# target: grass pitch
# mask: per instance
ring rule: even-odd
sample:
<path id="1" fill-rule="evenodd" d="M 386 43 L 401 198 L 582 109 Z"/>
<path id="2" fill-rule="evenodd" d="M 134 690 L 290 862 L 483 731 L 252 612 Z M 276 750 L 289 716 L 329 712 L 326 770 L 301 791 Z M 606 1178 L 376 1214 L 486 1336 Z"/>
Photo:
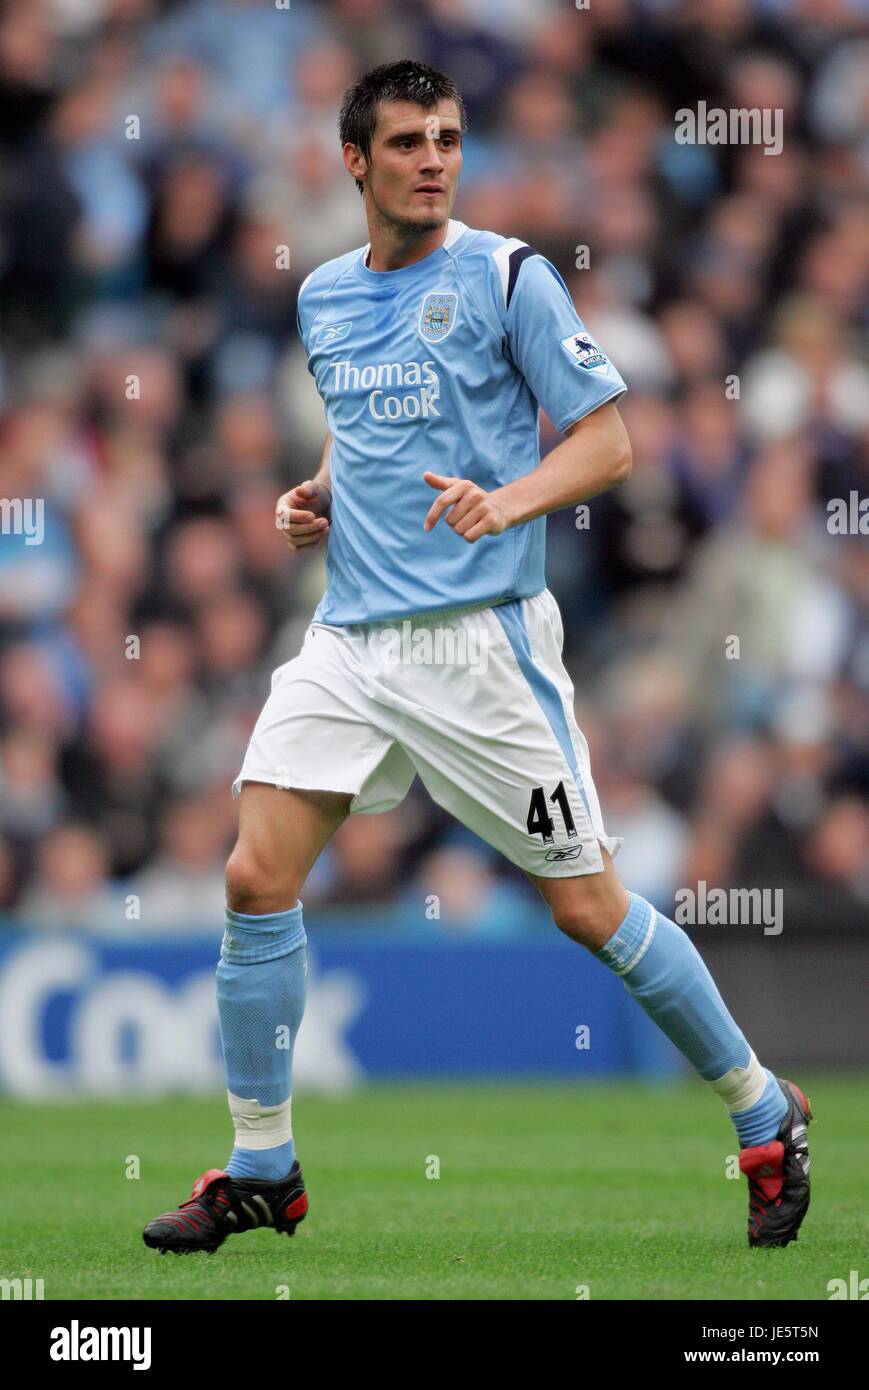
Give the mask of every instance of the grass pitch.
<path id="1" fill-rule="evenodd" d="M 817 1116 L 809 1131 L 813 1174 L 812 1204 L 798 1242 L 784 1249 L 749 1250 L 746 1238 L 747 1184 L 726 1176 L 726 1157 L 736 1152 L 735 1136 L 720 1103 L 698 1081 L 675 1085 L 429 1084 L 372 1087 L 337 1100 L 301 1095 L 294 1101 L 294 1129 L 312 1208 L 292 1240 L 265 1229 L 229 1239 L 215 1255 L 162 1256 L 144 1247 L 140 1230 L 151 1217 L 186 1198 L 198 1173 L 226 1162 L 231 1144 L 228 1116 L 220 1100 L 52 1105 L 0 1101 L 1 1276 L 44 1279 L 45 1299 L 308 1300 L 573 1300 L 584 1285 L 591 1299 L 696 1300 L 827 1300 L 829 1279 L 869 1274 L 869 1075 L 799 1076 Z M 138 1158 L 140 1178 L 126 1177 Z"/>

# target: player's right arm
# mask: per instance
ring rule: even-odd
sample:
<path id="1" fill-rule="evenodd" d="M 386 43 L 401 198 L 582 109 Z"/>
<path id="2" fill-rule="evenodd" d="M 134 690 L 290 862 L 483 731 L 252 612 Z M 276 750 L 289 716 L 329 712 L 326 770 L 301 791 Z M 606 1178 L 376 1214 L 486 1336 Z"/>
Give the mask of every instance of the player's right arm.
<path id="1" fill-rule="evenodd" d="M 290 550 L 300 551 L 319 544 L 329 536 L 332 496 L 329 464 L 332 442 L 331 432 L 327 430 L 320 466 L 314 478 L 301 483 L 280 497 L 276 505 L 275 526 L 282 531 Z M 314 284 L 316 272 L 312 272 L 301 284 L 297 304 L 296 320 L 300 339 L 308 360 L 308 370 L 311 371 L 307 334 L 322 298 Z"/>
<path id="2" fill-rule="evenodd" d="M 314 478 L 301 483 L 281 496 L 276 504 L 275 521 L 276 527 L 282 531 L 290 549 L 296 551 L 317 545 L 329 535 L 332 496 L 329 463 L 332 440 L 331 432 L 327 432 L 320 468 Z"/>

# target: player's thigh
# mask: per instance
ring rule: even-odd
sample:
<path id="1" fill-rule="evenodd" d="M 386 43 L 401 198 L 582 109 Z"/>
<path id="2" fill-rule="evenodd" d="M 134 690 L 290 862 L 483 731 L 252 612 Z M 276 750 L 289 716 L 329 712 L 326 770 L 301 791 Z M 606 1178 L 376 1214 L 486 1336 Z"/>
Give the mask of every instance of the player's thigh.
<path id="1" fill-rule="evenodd" d="M 552 878 L 529 873 L 528 877 L 538 890 L 552 913 L 553 920 L 563 933 L 593 951 L 601 949 L 617 929 L 628 911 L 630 900 L 607 850 L 601 846 L 602 867 L 601 872 L 570 877 Z"/>
<path id="2" fill-rule="evenodd" d="M 238 839 L 227 866 L 227 898 L 230 907 L 235 911 L 262 913 L 287 910 L 295 905 L 305 881 L 318 856 L 349 813 L 352 798 L 349 794 L 280 788 L 247 780 L 241 788 Z"/>
<path id="3" fill-rule="evenodd" d="M 246 783 L 262 783 L 302 791 L 348 793 L 352 796 L 351 812 L 370 812 L 388 809 L 401 802 L 411 783 L 414 769 L 395 740 L 398 716 L 373 698 L 373 682 L 365 667 L 365 643 L 355 631 L 316 625 L 310 627 L 299 655 L 273 672 L 271 691 L 254 728 L 233 790 L 237 795 Z"/>
<path id="4" fill-rule="evenodd" d="M 359 653 L 360 642 L 350 633 L 312 626 L 298 656 L 273 672 L 271 691 L 253 731 L 233 790 L 242 797 L 239 840 L 228 865 L 228 892 L 231 907 L 259 914 L 292 906 L 315 859 L 348 812 L 386 810 L 403 800 L 413 776 L 413 767 L 393 737 L 387 712 L 372 699 Z M 257 906 L 241 907 L 242 899 Z"/>
<path id="5" fill-rule="evenodd" d="M 582 899 L 594 903 L 610 883 L 601 852 L 616 853 L 622 842 L 607 835 L 591 776 L 587 745 L 575 723 L 572 686 L 561 660 L 561 627 L 554 599 L 546 591 L 538 597 L 447 620 L 460 631 L 440 650 L 450 658 L 438 664 L 408 666 L 401 677 L 408 708 L 400 737 L 428 790 L 437 802 L 528 874 L 547 879 L 598 878 Z"/>

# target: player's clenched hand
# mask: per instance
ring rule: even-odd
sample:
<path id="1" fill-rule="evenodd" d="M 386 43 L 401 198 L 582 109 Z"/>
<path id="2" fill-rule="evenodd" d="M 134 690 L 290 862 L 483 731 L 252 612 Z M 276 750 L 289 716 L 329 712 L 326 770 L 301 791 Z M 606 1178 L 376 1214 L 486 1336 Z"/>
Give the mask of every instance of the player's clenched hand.
<path id="1" fill-rule="evenodd" d="M 446 512 L 446 523 L 471 544 L 484 535 L 498 535 L 507 528 L 508 521 L 505 509 L 493 494 L 488 493 L 470 480 L 451 477 L 444 477 L 427 471 L 423 473 L 424 481 L 433 488 L 440 490 L 440 494 L 428 512 L 423 529 L 429 532 Z"/>
<path id="2" fill-rule="evenodd" d="M 331 494 L 328 488 L 309 479 L 281 496 L 276 504 L 275 521 L 277 529 L 281 530 L 291 550 L 296 551 L 315 545 L 328 536 L 330 528 Z"/>

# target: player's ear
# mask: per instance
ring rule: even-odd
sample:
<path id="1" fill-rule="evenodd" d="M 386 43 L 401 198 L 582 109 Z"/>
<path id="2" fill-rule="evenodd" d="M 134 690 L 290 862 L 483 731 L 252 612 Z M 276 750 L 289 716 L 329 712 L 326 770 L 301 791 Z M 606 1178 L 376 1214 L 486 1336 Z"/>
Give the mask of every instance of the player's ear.
<path id="1" fill-rule="evenodd" d="M 368 167 L 368 163 L 364 155 L 355 144 L 347 143 L 343 146 L 342 152 L 345 165 L 348 171 L 355 179 L 364 181 Z"/>

